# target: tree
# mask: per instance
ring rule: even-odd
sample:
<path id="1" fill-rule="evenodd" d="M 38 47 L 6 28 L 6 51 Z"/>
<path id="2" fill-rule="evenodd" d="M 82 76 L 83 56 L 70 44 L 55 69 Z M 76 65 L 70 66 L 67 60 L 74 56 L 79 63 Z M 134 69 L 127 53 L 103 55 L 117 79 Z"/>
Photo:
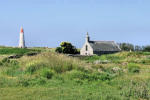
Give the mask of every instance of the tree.
<path id="1" fill-rule="evenodd" d="M 136 51 L 142 51 L 142 47 L 137 45 L 134 47 L 135 52 Z"/>
<path id="2" fill-rule="evenodd" d="M 59 45 L 62 47 L 57 47 L 55 51 L 59 53 L 70 54 L 75 54 L 79 53 L 75 47 L 75 45 L 74 47 L 71 43 L 67 42 L 63 42 Z"/>
<path id="3" fill-rule="evenodd" d="M 145 46 L 143 49 L 143 51 L 150 52 L 150 46 Z"/>
<path id="4" fill-rule="evenodd" d="M 55 52 L 60 53 L 62 53 L 62 48 L 61 47 L 57 47 L 55 51 Z"/>
<path id="5" fill-rule="evenodd" d="M 130 50 L 134 51 L 134 45 L 129 43 L 120 43 L 119 45 L 121 49 L 121 50 L 126 51 L 130 51 Z"/>

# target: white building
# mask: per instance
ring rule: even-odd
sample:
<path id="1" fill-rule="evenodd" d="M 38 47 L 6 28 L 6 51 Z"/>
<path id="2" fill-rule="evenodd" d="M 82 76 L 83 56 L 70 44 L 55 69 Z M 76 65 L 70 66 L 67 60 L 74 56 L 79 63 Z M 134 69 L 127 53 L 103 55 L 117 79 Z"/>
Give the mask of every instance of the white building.
<path id="1" fill-rule="evenodd" d="M 113 53 L 121 51 L 121 50 L 117 44 L 113 41 L 91 41 L 89 36 L 87 32 L 85 43 L 81 49 L 80 52 L 81 55 L 90 55 L 88 56 L 96 54 L 97 55 L 106 54 Z"/>
<path id="2" fill-rule="evenodd" d="M 25 43 L 24 32 L 23 27 L 21 27 L 20 34 L 19 47 L 20 48 L 25 48 Z"/>

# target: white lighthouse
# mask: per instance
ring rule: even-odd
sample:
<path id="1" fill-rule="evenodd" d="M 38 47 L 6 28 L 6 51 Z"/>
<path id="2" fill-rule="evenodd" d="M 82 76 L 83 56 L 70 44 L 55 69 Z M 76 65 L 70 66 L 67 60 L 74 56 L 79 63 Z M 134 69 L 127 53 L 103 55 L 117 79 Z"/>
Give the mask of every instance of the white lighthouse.
<path id="1" fill-rule="evenodd" d="M 21 27 L 20 34 L 19 47 L 20 48 L 25 48 L 25 44 L 24 33 L 23 27 Z"/>

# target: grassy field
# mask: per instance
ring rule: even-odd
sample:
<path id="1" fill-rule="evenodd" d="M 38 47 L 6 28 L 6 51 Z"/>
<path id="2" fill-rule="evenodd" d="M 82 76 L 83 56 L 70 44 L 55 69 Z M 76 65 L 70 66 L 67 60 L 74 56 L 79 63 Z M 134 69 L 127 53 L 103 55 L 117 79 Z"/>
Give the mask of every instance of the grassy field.
<path id="1" fill-rule="evenodd" d="M 40 48 L 24 49 L 0 47 L 0 52 L 0 100 L 149 100 L 150 98 L 150 52 L 122 52 L 113 54 L 98 56 L 85 57 L 75 58 L 69 57 L 65 55 L 52 52 L 53 50 L 46 48 Z M 22 54 L 22 57 L 17 59 L 9 59 L 8 56 L 13 54 Z M 26 54 L 32 52 L 38 52 L 38 55 L 30 56 Z"/>

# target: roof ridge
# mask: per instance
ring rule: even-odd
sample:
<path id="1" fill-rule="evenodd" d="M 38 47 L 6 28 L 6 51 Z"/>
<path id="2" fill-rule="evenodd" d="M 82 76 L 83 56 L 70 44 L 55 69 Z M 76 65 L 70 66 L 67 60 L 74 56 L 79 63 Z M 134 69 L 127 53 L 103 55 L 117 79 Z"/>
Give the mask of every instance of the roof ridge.
<path id="1" fill-rule="evenodd" d="M 104 40 L 100 41 L 89 41 L 92 42 L 116 42 L 114 41 L 109 41 Z"/>

